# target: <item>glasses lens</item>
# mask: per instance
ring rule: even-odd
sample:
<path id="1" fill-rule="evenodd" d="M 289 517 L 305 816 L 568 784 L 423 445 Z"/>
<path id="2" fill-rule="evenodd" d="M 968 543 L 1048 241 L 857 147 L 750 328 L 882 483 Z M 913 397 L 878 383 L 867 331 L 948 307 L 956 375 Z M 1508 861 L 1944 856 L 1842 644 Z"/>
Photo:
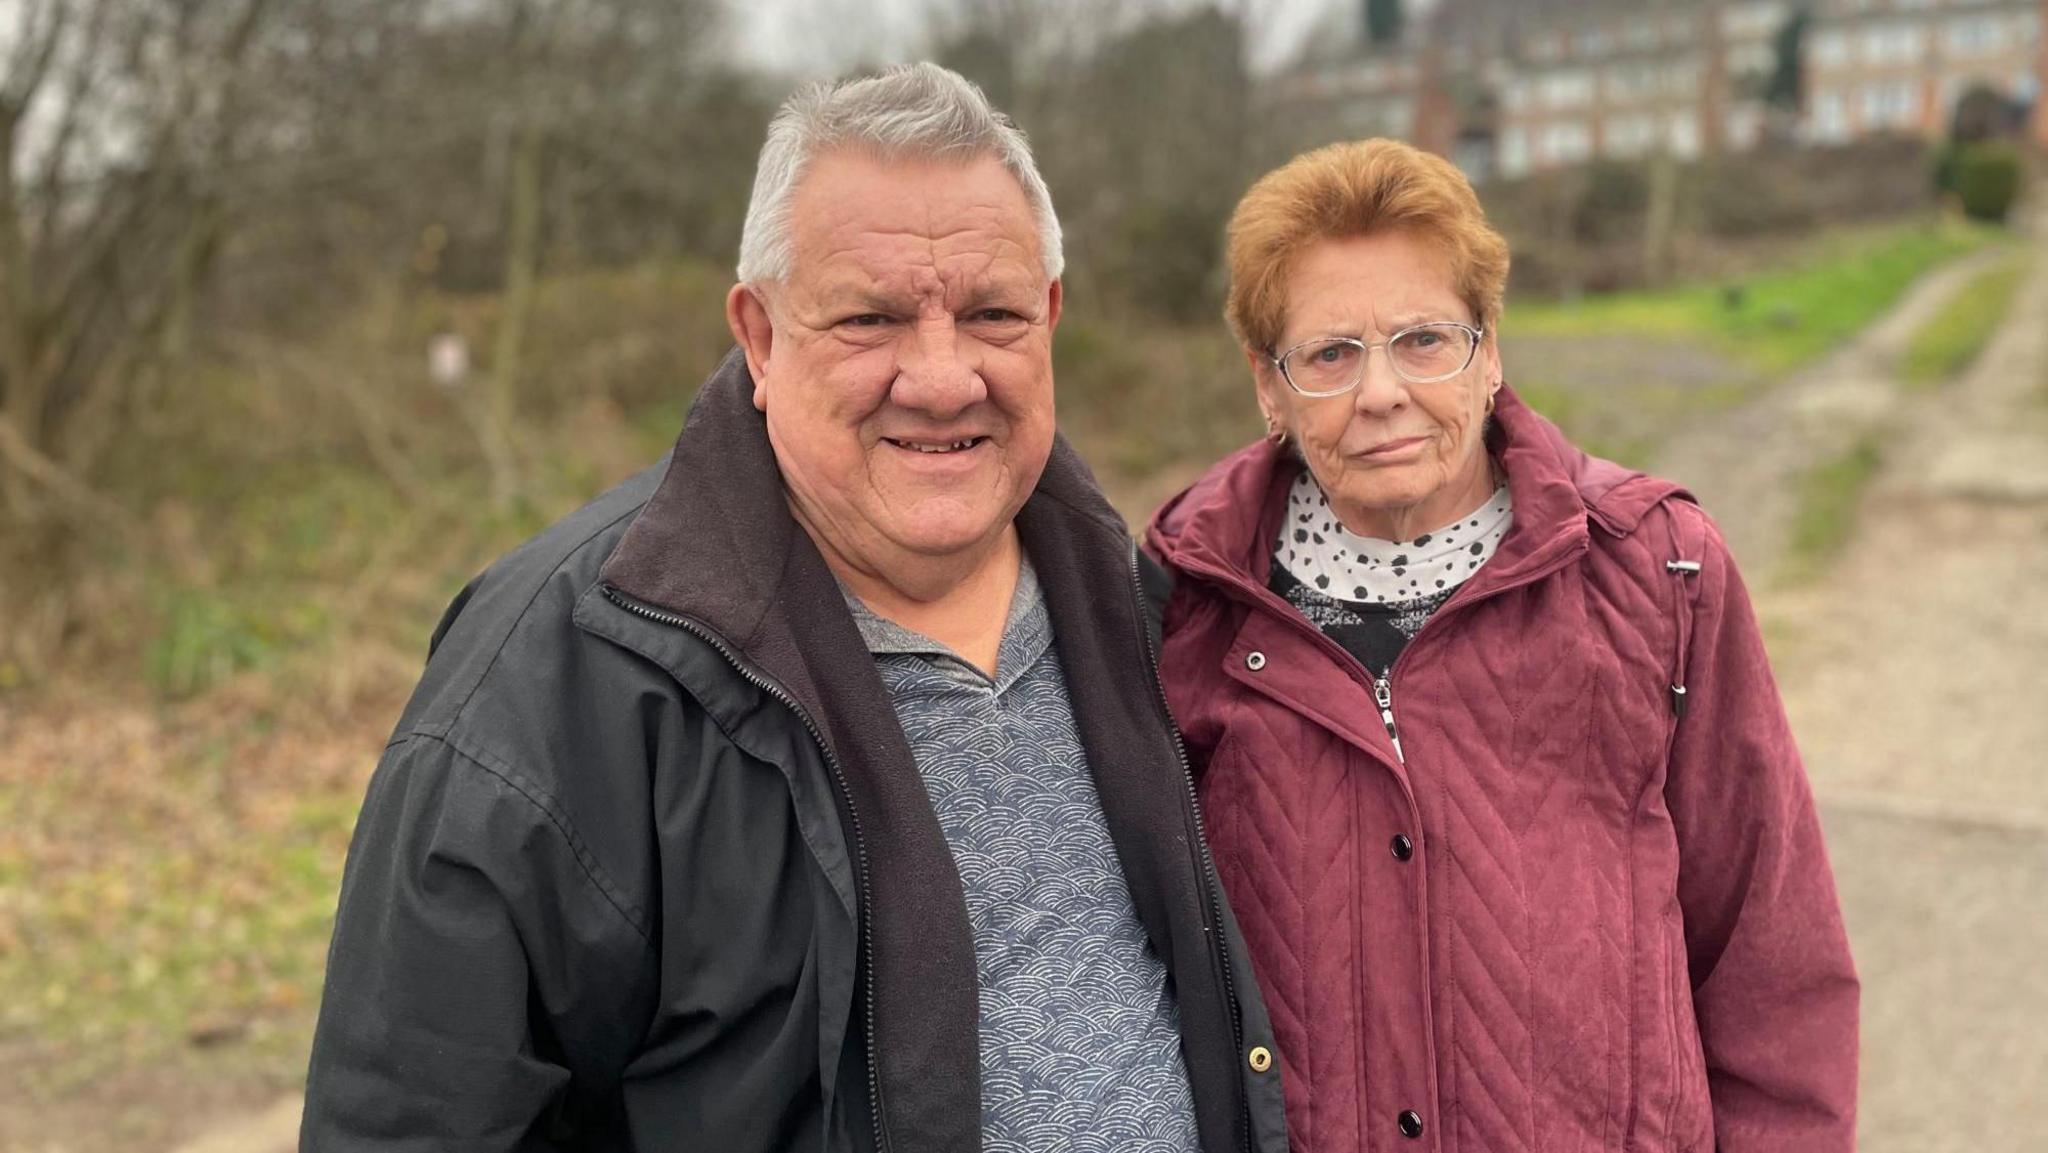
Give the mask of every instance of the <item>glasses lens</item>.
<path id="1" fill-rule="evenodd" d="M 1404 332 L 1389 343 L 1388 350 L 1395 366 L 1404 377 L 1422 380 L 1440 379 L 1457 373 L 1469 363 L 1474 349 L 1473 338 L 1467 330 L 1454 325 L 1423 325 Z"/>
<path id="2" fill-rule="evenodd" d="M 1287 355 L 1284 364 L 1288 377 L 1297 389 L 1313 393 L 1341 391 L 1351 386 L 1358 378 L 1365 350 L 1356 342 L 1339 339 L 1330 339 L 1300 346 Z"/>

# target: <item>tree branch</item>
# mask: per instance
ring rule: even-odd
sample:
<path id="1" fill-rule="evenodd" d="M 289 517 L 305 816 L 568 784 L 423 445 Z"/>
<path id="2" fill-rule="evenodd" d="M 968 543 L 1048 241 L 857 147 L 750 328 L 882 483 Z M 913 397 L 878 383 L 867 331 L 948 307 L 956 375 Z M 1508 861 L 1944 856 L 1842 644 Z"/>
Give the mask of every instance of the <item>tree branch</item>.
<path id="1" fill-rule="evenodd" d="M 71 8 L 61 0 L 46 4 L 31 4 L 24 9 L 22 39 L 16 44 L 15 59 L 10 61 L 4 94 L 0 94 L 0 117 L 17 123 L 26 113 L 47 74 L 70 18 Z M 47 17 L 38 20 L 38 13 L 50 13 Z"/>
<path id="2" fill-rule="evenodd" d="M 0 414 L 0 460 L 9 470 L 41 487 L 68 504 L 102 518 L 125 536 L 132 537 L 140 533 L 137 524 L 130 514 L 38 450 L 25 439 L 9 417 Z"/>
<path id="3" fill-rule="evenodd" d="M 62 210 L 67 198 L 66 176 L 73 147 L 86 103 L 86 95 L 95 71 L 97 56 L 92 47 L 101 43 L 105 31 L 109 0 L 95 0 L 80 40 L 84 46 L 71 65 L 59 101 L 59 119 L 45 153 L 35 193 L 38 222 L 30 242 L 34 249 L 31 258 L 39 267 L 45 263 L 62 222 Z"/>

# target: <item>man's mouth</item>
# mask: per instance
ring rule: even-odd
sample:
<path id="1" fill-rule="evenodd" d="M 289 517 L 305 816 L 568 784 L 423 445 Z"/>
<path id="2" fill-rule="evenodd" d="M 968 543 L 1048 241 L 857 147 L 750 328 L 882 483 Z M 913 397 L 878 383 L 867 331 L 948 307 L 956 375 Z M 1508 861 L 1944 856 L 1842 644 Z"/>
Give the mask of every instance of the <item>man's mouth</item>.
<path id="1" fill-rule="evenodd" d="M 892 438 L 884 438 L 889 443 L 899 448 L 920 453 L 937 455 L 964 451 L 975 447 L 988 439 L 983 435 L 954 440 L 919 440 Z"/>

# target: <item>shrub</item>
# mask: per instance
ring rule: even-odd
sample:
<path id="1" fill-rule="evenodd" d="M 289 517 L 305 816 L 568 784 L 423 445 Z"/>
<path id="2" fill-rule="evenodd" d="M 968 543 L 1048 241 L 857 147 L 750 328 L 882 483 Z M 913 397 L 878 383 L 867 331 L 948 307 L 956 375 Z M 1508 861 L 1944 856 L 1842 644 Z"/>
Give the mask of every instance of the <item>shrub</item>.
<path id="1" fill-rule="evenodd" d="M 148 673 L 153 686 L 163 695 L 172 699 L 191 697 L 238 672 L 259 665 L 271 655 L 273 645 L 250 614 L 226 597 L 200 590 L 178 588 L 165 598 L 162 629 L 148 650 Z"/>
<path id="2" fill-rule="evenodd" d="M 2005 143 L 1984 143 L 1966 146 L 1958 150 L 1953 163 L 1954 190 L 1966 215 L 1973 219 L 1998 223 L 2005 221 L 2020 189 L 2022 162 L 2016 147 Z"/>
<path id="3" fill-rule="evenodd" d="M 1956 194 L 1958 159 L 1965 146 L 1954 142 L 1946 142 L 1936 149 L 1932 163 L 1932 184 L 1937 195 L 1944 198 Z"/>

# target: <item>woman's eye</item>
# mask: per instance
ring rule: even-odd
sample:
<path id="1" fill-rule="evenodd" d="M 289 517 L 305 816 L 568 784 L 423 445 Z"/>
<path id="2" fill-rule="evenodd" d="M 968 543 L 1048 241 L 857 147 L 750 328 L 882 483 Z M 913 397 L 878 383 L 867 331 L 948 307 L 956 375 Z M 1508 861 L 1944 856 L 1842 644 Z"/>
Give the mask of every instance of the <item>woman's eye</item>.
<path id="1" fill-rule="evenodd" d="M 1347 350 L 1342 346 L 1328 346 L 1316 352 L 1316 358 L 1325 363 L 1336 363 L 1342 358 Z"/>
<path id="2" fill-rule="evenodd" d="M 1441 334 L 1429 332 L 1411 334 L 1409 340 L 1419 349 L 1430 349 L 1443 342 Z"/>

